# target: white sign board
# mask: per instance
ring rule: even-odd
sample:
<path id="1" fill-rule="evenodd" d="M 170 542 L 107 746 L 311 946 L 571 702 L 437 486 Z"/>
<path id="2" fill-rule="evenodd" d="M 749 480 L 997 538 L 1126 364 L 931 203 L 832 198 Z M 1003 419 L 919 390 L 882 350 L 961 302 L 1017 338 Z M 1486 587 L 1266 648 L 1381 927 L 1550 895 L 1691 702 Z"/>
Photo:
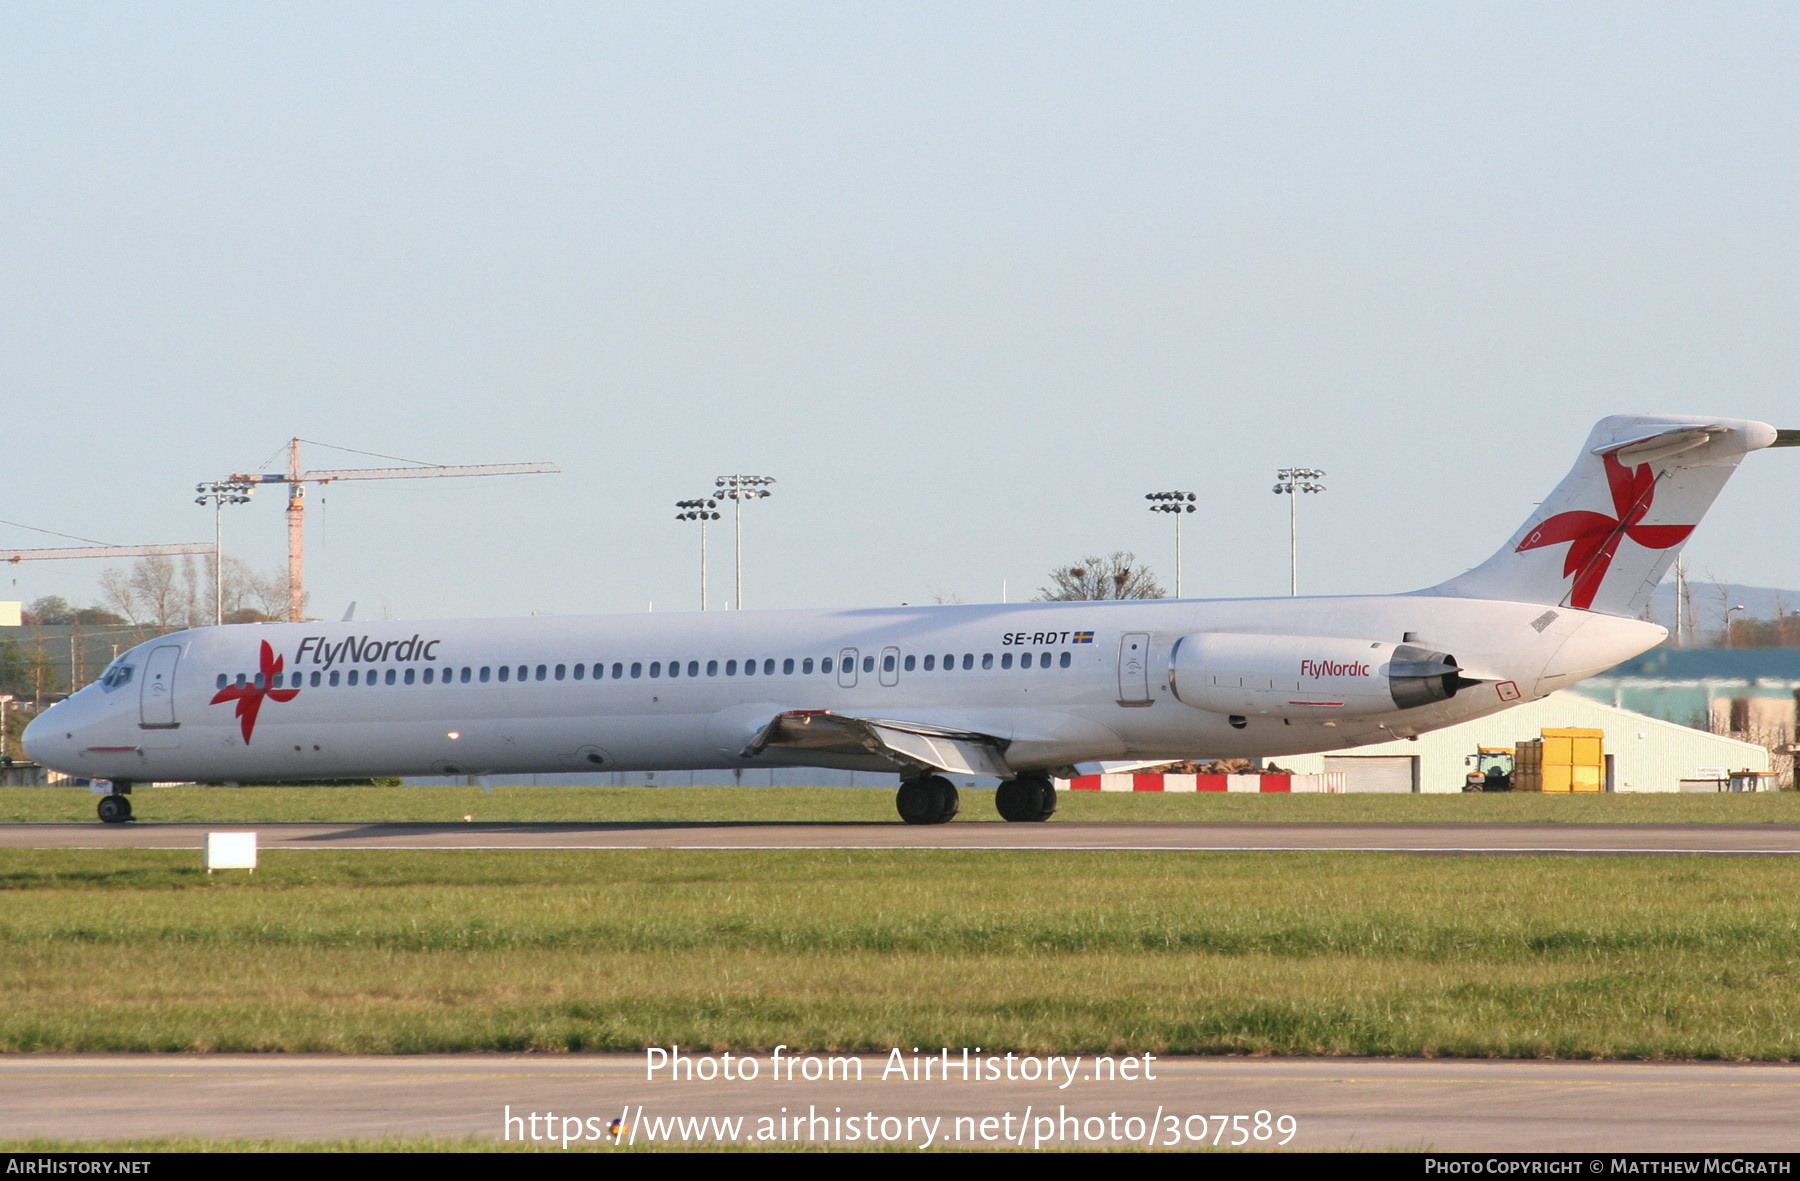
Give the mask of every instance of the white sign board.
<path id="1" fill-rule="evenodd" d="M 210 832 L 206 834 L 204 852 L 205 867 L 208 873 L 218 869 L 244 869 L 254 871 L 257 861 L 256 832 Z"/>

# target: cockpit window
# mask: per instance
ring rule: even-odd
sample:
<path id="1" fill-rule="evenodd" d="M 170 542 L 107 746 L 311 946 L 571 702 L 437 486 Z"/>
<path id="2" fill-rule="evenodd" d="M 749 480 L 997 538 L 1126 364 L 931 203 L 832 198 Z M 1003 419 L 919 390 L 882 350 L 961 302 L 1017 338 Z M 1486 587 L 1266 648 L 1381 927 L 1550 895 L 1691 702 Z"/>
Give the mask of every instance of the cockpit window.
<path id="1" fill-rule="evenodd" d="M 107 669 L 101 678 L 101 684 L 107 689 L 116 689 L 129 683 L 133 673 L 133 666 L 129 664 L 116 663 Z"/>

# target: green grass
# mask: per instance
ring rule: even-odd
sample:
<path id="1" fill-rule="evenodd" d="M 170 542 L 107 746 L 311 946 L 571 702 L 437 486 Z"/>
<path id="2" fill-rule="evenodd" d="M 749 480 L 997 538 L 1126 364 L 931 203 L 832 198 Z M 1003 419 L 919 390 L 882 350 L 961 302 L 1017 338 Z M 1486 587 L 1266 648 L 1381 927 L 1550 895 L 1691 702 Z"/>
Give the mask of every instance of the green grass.
<path id="1" fill-rule="evenodd" d="M 131 798 L 140 820 L 233 823 L 282 822 L 460 822 L 467 816 L 482 822 L 792 822 L 895 823 L 891 788 L 499 787 L 490 795 L 469 787 L 262 787 L 139 787 Z M 1800 824 L 1800 793 L 1555 795 L 1525 794 L 1328 795 L 1314 794 L 1064 792 L 1059 801 L 1058 821 L 1379 822 L 1756 823 Z M 82 788 L 0 788 L 0 822 L 93 822 L 95 800 Z M 997 822 L 990 791 L 965 791 L 958 822 Z"/>
<path id="2" fill-rule="evenodd" d="M 1374 854 L 1012 853 L 921 851 L 266 852 L 258 873 L 205 876 L 193 852 L 9 851 L 0 870 L 0 1051 L 332 1051 L 376 1053 L 623 1050 L 673 1042 L 696 1049 L 884 1051 L 893 1046 L 978 1046 L 1036 1051 L 1787 1060 L 1800 1057 L 1800 863 L 1784 858 L 1423 858 Z"/>

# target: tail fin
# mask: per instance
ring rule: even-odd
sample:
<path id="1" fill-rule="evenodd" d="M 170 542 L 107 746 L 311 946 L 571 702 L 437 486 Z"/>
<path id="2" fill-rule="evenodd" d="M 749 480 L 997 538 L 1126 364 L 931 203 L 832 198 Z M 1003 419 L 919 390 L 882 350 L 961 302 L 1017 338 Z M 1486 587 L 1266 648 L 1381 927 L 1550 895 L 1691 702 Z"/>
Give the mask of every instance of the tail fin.
<path id="1" fill-rule="evenodd" d="M 1506 545 L 1482 565 L 1425 593 L 1542 604 L 1636 616 L 1745 453 L 1773 445 L 1792 445 L 1794 434 L 1752 421 L 1656 415 L 1608 417 L 1596 425 L 1571 471 Z"/>

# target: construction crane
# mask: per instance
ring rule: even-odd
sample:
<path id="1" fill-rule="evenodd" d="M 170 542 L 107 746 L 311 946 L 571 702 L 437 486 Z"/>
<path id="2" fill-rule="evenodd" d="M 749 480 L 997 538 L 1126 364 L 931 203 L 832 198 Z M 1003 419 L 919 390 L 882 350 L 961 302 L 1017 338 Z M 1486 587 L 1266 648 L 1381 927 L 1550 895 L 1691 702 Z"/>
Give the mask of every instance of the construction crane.
<path id="1" fill-rule="evenodd" d="M 171 555 L 199 554 L 212 555 L 215 547 L 208 543 L 181 543 L 175 544 L 125 546 L 109 546 L 103 545 L 14 550 L 0 550 L 0 561 L 16 564 L 26 560 L 80 558 L 116 558 Z"/>
<path id="2" fill-rule="evenodd" d="M 561 470 L 551 463 L 523 463 L 468 465 L 420 465 L 409 467 L 374 468 L 307 471 L 301 467 L 299 444 L 313 441 L 291 438 L 288 445 L 288 467 L 285 473 L 234 473 L 228 480 L 262 484 L 285 483 L 289 486 L 287 517 L 288 547 L 289 621 L 303 621 L 304 590 L 303 579 L 305 488 L 306 483 L 326 484 L 342 480 L 398 479 L 529 474 L 557 474 Z M 333 446 L 314 442 L 315 446 Z"/>

